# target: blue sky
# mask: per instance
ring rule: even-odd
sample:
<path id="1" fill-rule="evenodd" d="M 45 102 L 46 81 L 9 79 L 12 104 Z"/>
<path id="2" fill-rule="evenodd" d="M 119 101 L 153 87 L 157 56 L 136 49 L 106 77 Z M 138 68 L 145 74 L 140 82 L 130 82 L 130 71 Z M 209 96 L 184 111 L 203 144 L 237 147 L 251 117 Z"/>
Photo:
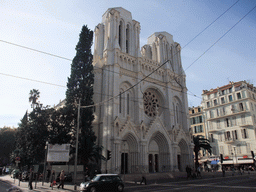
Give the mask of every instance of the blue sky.
<path id="1" fill-rule="evenodd" d="M 200 0 L 133 0 L 129 1 L 117 0 L 97 0 L 93 1 L 81 0 L 22 0 L 0 0 L 0 6 L 0 83 L 0 127 L 7 126 L 16 127 L 27 110 L 31 110 L 28 100 L 30 89 L 37 89 L 41 92 L 39 101 L 45 105 L 54 105 L 65 98 L 67 78 L 70 74 L 70 61 L 32 51 L 6 43 L 8 42 L 28 47 L 70 59 L 72 60 L 75 55 L 75 49 L 82 26 L 86 25 L 93 30 L 97 24 L 101 22 L 102 16 L 109 7 L 123 7 L 132 13 L 132 18 L 141 23 L 140 43 L 141 47 L 147 43 L 147 38 L 155 32 L 165 31 L 173 35 L 174 41 L 179 42 L 182 48 L 206 27 L 235 3 L 233 7 L 181 51 L 182 64 L 187 77 L 188 101 L 188 106 L 198 106 L 201 102 L 202 90 L 214 88 L 225 85 L 230 81 L 246 80 L 252 83 L 256 83 L 255 73 L 256 69 L 256 8 L 239 23 L 205 54 L 190 67 L 188 67 L 256 5 L 256 1 L 250 0 Z M 15 76 L 36 80 L 37 82 L 13 77 Z M 41 83 L 39 81 L 55 84 L 60 86 Z"/>

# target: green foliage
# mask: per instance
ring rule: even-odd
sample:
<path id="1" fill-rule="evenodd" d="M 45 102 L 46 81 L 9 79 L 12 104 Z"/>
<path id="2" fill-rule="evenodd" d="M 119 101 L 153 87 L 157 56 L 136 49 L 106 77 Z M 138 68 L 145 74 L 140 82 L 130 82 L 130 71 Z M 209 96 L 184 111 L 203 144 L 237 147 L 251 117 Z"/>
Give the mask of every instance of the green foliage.
<path id="1" fill-rule="evenodd" d="M 75 129 L 77 126 L 77 105 L 80 98 L 81 102 L 81 106 L 88 106 L 93 105 L 93 88 L 94 80 L 93 67 L 92 62 L 93 56 L 91 52 L 91 48 L 93 39 L 93 32 L 87 26 L 83 26 L 80 35 L 79 41 L 76 47 L 76 55 L 73 60 L 71 66 L 71 74 L 68 79 L 66 95 L 66 105 L 69 111 L 71 111 L 73 115 L 73 121 L 72 125 Z M 102 147 L 95 145 L 96 137 L 92 129 L 92 122 L 94 119 L 93 110 L 92 106 L 87 108 L 81 108 L 80 113 L 80 126 L 81 132 L 79 136 L 79 151 L 78 155 L 81 161 L 85 164 L 94 159 L 96 161 L 103 157 L 100 155 Z"/>
<path id="2" fill-rule="evenodd" d="M 39 90 L 33 89 L 34 90 L 30 90 L 29 97 L 29 102 L 31 102 L 31 107 L 34 108 L 37 104 L 38 106 L 37 100 L 39 99 L 40 95 L 40 94 Z"/>
<path id="3" fill-rule="evenodd" d="M 199 135 L 197 136 L 193 136 L 194 147 L 195 157 L 195 162 L 196 168 L 197 168 L 199 164 L 198 159 L 199 152 L 201 148 L 202 148 L 206 150 L 211 154 L 211 148 L 212 148 L 208 139 L 205 139 L 203 136 Z"/>
<path id="4" fill-rule="evenodd" d="M 63 144 L 70 143 L 72 138 L 72 132 L 70 128 L 70 126 L 72 123 L 72 116 L 68 110 L 69 109 L 65 107 L 57 110 L 52 109 L 51 114 L 51 124 L 49 127 L 49 134 L 48 139 L 49 143 L 54 144 Z"/>
<path id="5" fill-rule="evenodd" d="M 0 147 L 1 151 L 0 156 L 0 167 L 4 165 L 10 164 L 11 162 L 10 156 L 15 146 L 15 137 L 16 129 L 13 129 L 9 127 L 5 127 L 0 129 Z"/>

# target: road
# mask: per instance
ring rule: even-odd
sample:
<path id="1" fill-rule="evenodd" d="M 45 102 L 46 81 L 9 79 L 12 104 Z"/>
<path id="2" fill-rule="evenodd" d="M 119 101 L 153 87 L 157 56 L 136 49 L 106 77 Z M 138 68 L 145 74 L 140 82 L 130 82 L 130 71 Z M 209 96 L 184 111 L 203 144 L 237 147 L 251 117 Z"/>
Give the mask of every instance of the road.
<path id="1" fill-rule="evenodd" d="M 237 176 L 221 177 L 215 178 L 201 179 L 197 179 L 185 181 L 173 182 L 163 183 L 159 184 L 147 185 L 127 186 L 124 191 L 125 192 L 155 192 L 155 191 L 159 192 L 178 191 L 201 192 L 217 192 L 215 191 L 222 192 L 241 192 L 245 191 L 248 192 L 252 191 L 256 191 L 256 176 L 254 175 L 243 175 L 241 176 Z"/>
<path id="2" fill-rule="evenodd" d="M 6 182 L 0 181 L 0 191 L 2 192 L 6 192 L 6 190 L 11 188 L 12 186 L 12 185 Z"/>

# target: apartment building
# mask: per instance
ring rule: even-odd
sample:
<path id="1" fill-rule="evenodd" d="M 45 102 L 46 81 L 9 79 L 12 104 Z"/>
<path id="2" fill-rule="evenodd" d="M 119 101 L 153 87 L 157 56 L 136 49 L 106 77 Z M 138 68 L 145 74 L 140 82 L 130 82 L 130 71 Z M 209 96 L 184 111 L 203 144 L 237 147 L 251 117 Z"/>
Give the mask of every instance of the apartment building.
<path id="1" fill-rule="evenodd" d="M 191 129 L 193 136 L 197 136 L 200 135 L 204 137 L 205 138 L 207 138 L 205 127 L 203 112 L 203 110 L 202 106 L 196 106 L 198 107 L 193 107 L 189 108 L 189 112 L 190 120 Z M 207 161 L 208 155 L 207 150 L 206 152 L 203 148 L 199 153 L 199 163 L 202 164 Z"/>
<path id="2" fill-rule="evenodd" d="M 222 153 L 224 159 L 223 164 L 246 165 L 253 164 L 252 152 L 256 151 L 256 88 L 251 84 L 245 81 L 240 81 L 238 82 L 231 82 L 227 85 L 209 90 L 204 90 L 202 95 L 203 99 L 202 104 L 204 111 L 205 122 L 207 137 L 210 141 L 212 148 L 213 155 L 220 156 Z"/>

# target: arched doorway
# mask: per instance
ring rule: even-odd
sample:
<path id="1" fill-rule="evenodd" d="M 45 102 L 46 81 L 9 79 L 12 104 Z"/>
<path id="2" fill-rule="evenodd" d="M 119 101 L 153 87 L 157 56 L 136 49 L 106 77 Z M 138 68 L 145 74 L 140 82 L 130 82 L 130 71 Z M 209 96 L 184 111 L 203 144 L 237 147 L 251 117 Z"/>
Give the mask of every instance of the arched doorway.
<path id="1" fill-rule="evenodd" d="M 149 153 L 148 158 L 149 172 L 158 172 L 159 168 L 158 158 L 159 154 L 159 149 L 158 144 L 154 141 L 156 140 L 151 140 L 150 144 L 149 145 Z"/>
<path id="2" fill-rule="evenodd" d="M 189 157 L 188 146 L 184 139 L 183 139 L 179 142 L 178 146 L 177 155 L 177 159 L 178 169 L 181 171 L 185 171 L 186 164 L 187 165 L 189 165 Z"/>
<path id="3" fill-rule="evenodd" d="M 136 167 L 139 163 L 139 159 L 138 146 L 137 141 L 133 134 L 129 133 L 124 137 L 123 138 L 121 144 L 121 165 L 121 170 L 120 170 L 122 174 L 125 173 L 134 173 L 136 169 Z"/>
<path id="4" fill-rule="evenodd" d="M 162 133 L 158 131 L 154 134 L 153 135 L 149 143 L 148 148 L 148 171 L 150 172 L 154 172 L 165 171 L 169 169 L 170 165 L 170 157 L 169 146 L 167 141 L 165 137 Z"/>

